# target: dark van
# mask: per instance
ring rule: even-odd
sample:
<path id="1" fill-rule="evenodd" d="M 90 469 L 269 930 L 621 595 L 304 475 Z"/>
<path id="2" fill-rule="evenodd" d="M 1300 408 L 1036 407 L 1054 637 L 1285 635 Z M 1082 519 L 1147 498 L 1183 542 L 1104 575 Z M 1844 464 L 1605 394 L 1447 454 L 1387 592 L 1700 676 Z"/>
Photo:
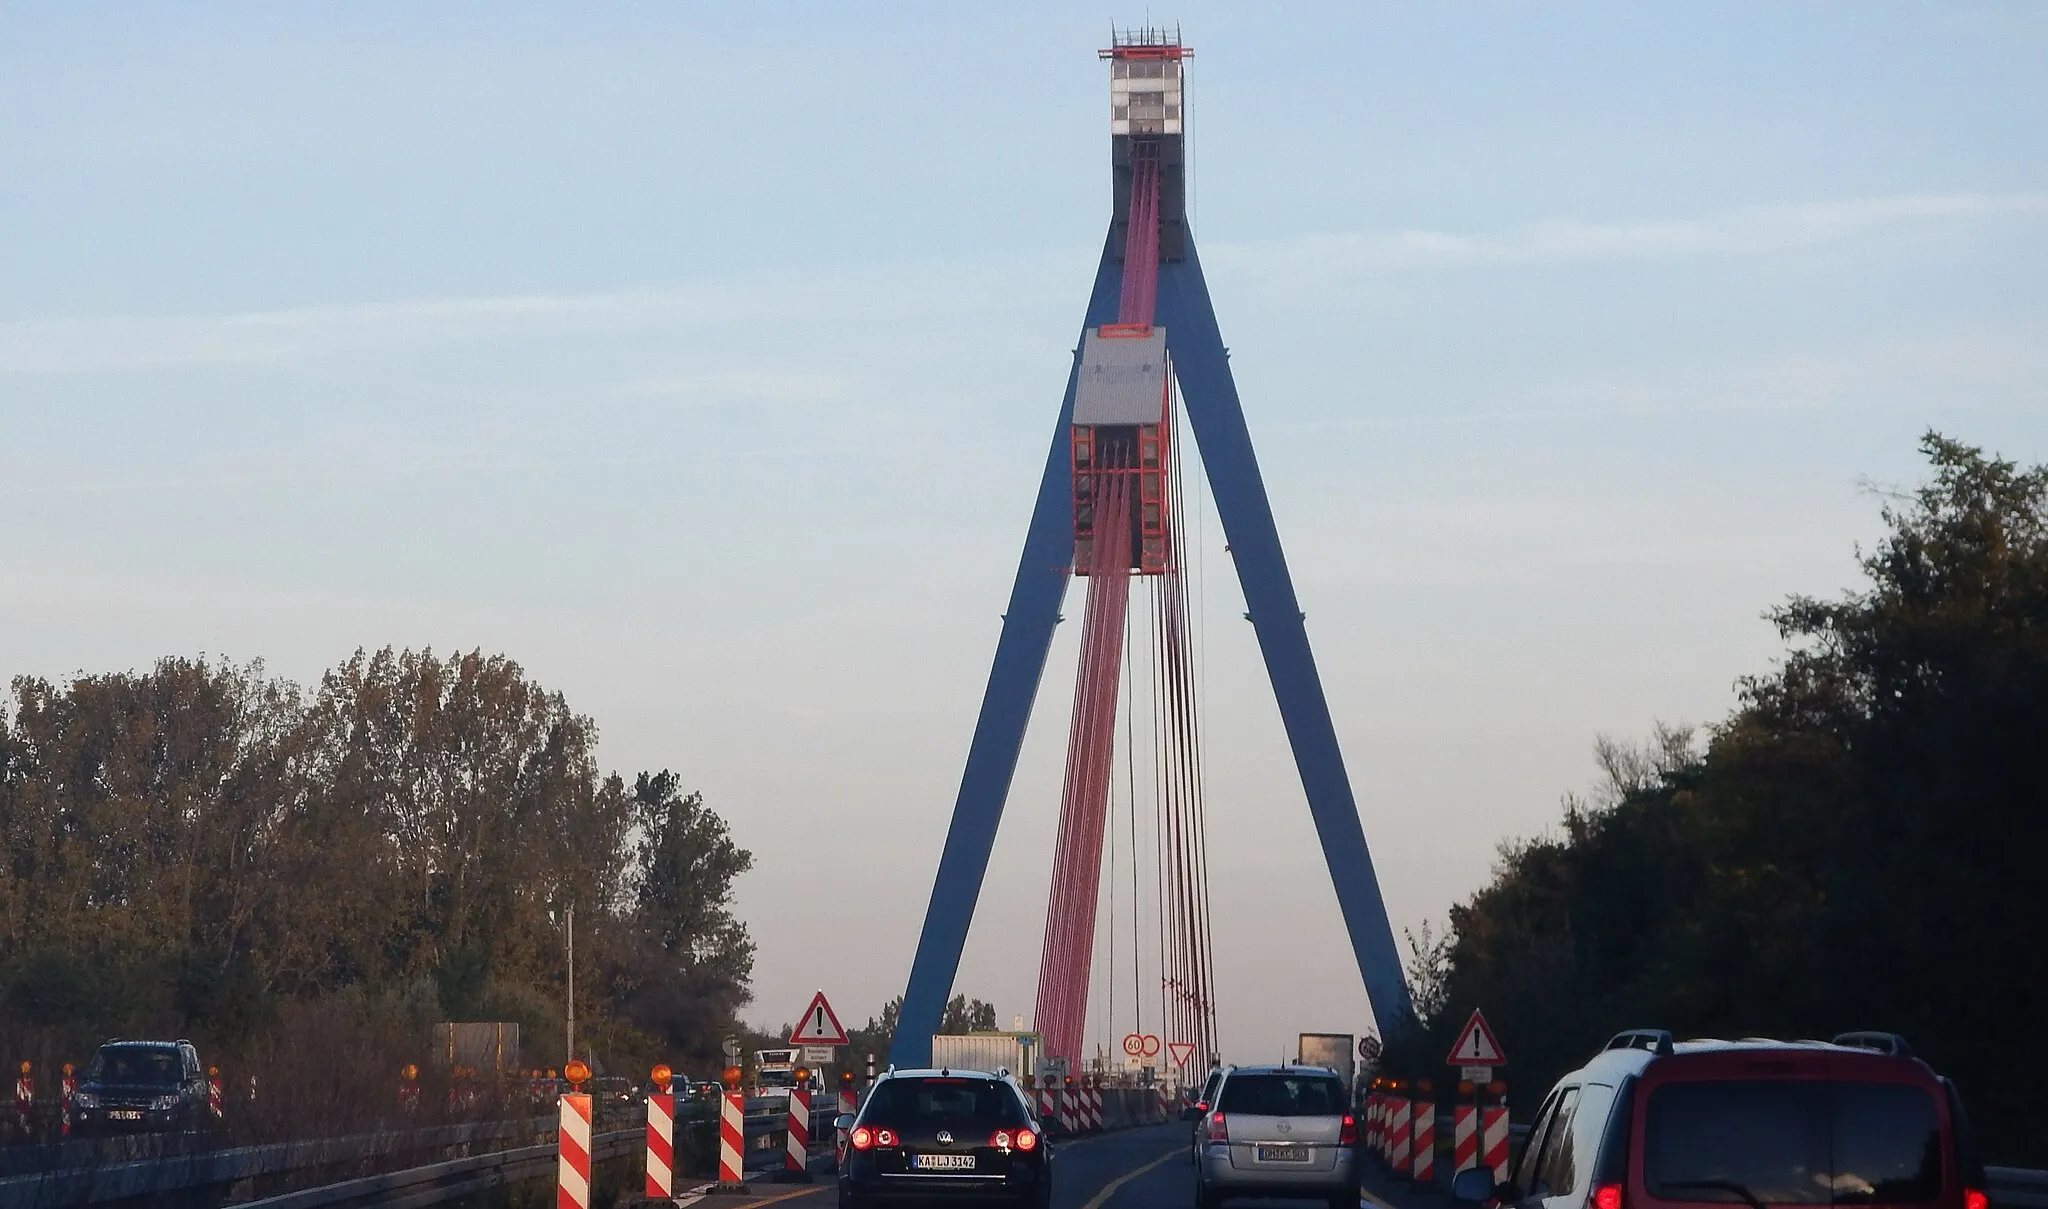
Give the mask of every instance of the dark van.
<path id="1" fill-rule="evenodd" d="M 1830 1043 L 1760 1039 L 1674 1041 L 1666 1031 L 1642 1030 L 1620 1034 L 1583 1067 L 1558 1082 L 1533 1119 L 1525 1148 L 1502 1186 L 1485 1170 L 1462 1171 L 1453 1180 L 1453 1200 L 1546 1209 L 1715 1209 L 1728 1206 L 1882 1206 L 1918 1209 L 1988 1209 L 1985 1180 L 1962 1106 L 1951 1083 L 1914 1056 L 1903 1038 L 1881 1033 L 1843 1034 Z"/>

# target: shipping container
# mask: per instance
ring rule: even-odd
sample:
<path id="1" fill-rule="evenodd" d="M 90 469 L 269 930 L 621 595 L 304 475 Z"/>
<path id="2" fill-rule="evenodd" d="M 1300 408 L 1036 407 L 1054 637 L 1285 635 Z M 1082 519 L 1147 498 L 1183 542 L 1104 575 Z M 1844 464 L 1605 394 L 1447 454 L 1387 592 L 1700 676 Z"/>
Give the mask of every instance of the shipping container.
<path id="1" fill-rule="evenodd" d="M 1355 1074 L 1355 1037 L 1350 1034 L 1318 1033 L 1301 1033 L 1298 1038 L 1297 1061 L 1302 1064 L 1330 1067 L 1342 1075 L 1348 1086 L 1353 1082 Z"/>
<path id="2" fill-rule="evenodd" d="M 1033 1074 L 1034 1056 L 1038 1048 L 1038 1037 L 1036 1033 L 1011 1031 L 961 1034 L 939 1034 L 932 1037 L 933 1067 L 993 1072 L 1003 1068 L 1021 1080 Z"/>

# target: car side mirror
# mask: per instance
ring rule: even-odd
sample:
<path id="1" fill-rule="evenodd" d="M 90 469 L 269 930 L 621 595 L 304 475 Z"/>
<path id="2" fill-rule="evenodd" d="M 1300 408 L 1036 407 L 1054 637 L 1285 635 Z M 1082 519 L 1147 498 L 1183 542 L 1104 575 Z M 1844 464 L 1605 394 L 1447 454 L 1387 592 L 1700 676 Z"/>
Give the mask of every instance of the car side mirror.
<path id="1" fill-rule="evenodd" d="M 840 1131 L 849 1131 L 854 1127 L 855 1117 L 851 1114 L 839 1114 L 834 1118 L 833 1129 Z"/>
<path id="2" fill-rule="evenodd" d="M 1494 1198 L 1498 1190 L 1489 1169 L 1482 1167 L 1474 1167 L 1456 1173 L 1451 1184 L 1450 1199 L 1455 1204 L 1481 1204 Z"/>

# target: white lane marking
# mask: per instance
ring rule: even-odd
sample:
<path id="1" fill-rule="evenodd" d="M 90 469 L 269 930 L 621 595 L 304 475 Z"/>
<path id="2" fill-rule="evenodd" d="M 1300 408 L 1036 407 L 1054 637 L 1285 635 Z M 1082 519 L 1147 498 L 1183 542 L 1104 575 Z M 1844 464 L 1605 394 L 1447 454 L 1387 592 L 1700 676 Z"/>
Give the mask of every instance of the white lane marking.
<path id="1" fill-rule="evenodd" d="M 1120 1176 L 1106 1185 L 1081 1208 L 1083 1209 L 1099 1209 L 1126 1183 L 1158 1167 L 1183 1153 L 1178 1149 L 1174 1149 L 1143 1165 Z"/>

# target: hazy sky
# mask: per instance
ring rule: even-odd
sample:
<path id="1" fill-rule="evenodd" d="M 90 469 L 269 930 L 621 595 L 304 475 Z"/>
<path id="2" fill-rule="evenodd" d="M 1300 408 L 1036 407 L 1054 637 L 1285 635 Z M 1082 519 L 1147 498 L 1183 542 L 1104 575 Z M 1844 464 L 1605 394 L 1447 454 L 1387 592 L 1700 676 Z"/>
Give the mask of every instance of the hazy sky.
<path id="1" fill-rule="evenodd" d="M 678 769 L 758 856 L 739 898 L 761 944 L 754 1020 L 789 1020 L 817 986 L 857 1021 L 902 988 L 1107 214 L 1106 73 L 1093 54 L 1119 12 L 1093 5 L 11 5 L 0 18 L 0 675 L 141 668 L 165 653 L 256 657 L 303 681 L 364 645 L 504 650 L 600 723 L 608 766 Z M 2035 462 L 2048 450 L 2048 5 L 1199 5 L 1171 12 L 1198 53 L 1190 73 L 1196 230 L 1396 928 L 1420 926 L 1483 882 L 1501 838 L 1539 832 L 1593 775 L 1592 738 L 1720 717 L 1779 647 L 1759 613 L 1789 592 L 1838 593 L 1880 526 L 1869 485 L 1912 483 L 1926 427 Z M 1270 1057 L 1298 1030 L 1358 1030 L 1370 1020 L 1240 600 L 1208 515 L 1200 580 L 1223 1037 L 1233 1056 Z M 1031 1010 L 1078 626 L 1067 626 L 1051 662 L 958 985 L 1011 1015 Z M 1126 971 L 1113 1028 L 1131 1024 Z"/>

